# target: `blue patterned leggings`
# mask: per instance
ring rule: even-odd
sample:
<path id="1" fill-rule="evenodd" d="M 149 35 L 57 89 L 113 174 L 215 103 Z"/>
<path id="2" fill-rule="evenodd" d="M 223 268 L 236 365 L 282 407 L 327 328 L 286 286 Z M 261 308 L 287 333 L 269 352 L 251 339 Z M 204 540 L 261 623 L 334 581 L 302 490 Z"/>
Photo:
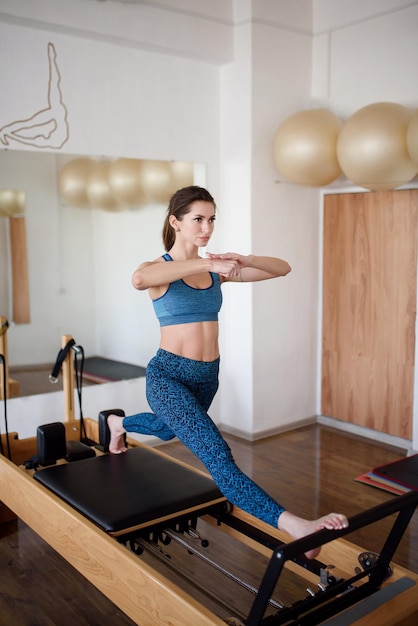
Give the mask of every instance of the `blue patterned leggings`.
<path id="1" fill-rule="evenodd" d="M 277 528 L 278 517 L 285 510 L 237 467 L 233 458 L 231 450 L 207 412 L 218 388 L 219 359 L 212 362 L 194 361 L 160 349 L 147 366 L 146 375 L 146 390 L 148 402 L 154 413 L 141 413 L 123 418 L 123 426 L 126 431 L 154 435 L 166 441 L 177 436 L 205 465 L 223 495 L 233 504 Z"/>

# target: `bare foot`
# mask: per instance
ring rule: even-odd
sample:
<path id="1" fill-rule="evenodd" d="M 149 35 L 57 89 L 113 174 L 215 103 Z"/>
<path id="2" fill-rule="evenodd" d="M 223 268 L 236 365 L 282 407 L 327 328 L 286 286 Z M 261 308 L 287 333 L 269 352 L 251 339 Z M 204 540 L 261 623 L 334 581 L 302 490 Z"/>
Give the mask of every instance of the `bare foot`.
<path id="1" fill-rule="evenodd" d="M 284 531 L 289 534 L 295 539 L 304 537 L 322 529 L 335 530 L 340 530 L 348 527 L 348 520 L 344 514 L 331 513 L 316 520 L 306 520 L 296 516 L 288 511 L 284 511 L 279 518 L 279 529 Z M 312 559 L 317 557 L 320 552 L 321 546 L 306 553 L 306 557 Z"/>
<path id="2" fill-rule="evenodd" d="M 124 440 L 123 436 L 126 432 L 122 425 L 123 417 L 111 414 L 107 418 L 107 422 L 110 432 L 110 436 L 109 451 L 114 454 L 120 454 L 127 451 Z"/>

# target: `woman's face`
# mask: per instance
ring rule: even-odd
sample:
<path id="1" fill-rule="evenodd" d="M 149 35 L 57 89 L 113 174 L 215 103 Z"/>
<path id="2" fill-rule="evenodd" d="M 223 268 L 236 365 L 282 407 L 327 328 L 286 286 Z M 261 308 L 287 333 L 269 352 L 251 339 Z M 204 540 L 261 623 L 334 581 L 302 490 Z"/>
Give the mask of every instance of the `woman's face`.
<path id="1" fill-rule="evenodd" d="M 183 240 L 198 247 L 206 247 L 210 239 L 213 232 L 216 218 L 214 205 L 210 202 L 198 200 L 192 203 L 189 212 L 182 217 L 181 221 L 176 220 L 175 228 L 180 230 L 175 234 Z"/>

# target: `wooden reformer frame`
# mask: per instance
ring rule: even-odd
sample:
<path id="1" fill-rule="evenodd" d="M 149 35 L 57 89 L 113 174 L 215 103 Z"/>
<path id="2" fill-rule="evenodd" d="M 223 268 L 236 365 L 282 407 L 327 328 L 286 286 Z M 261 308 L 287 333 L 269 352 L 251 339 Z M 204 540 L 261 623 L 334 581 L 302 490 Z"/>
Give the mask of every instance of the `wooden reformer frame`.
<path id="1" fill-rule="evenodd" d="M 138 537 L 146 540 L 148 532 L 157 533 L 168 526 L 168 532 L 182 532 L 182 526 L 202 515 L 202 519 L 266 557 L 269 563 L 250 612 L 244 622 L 246 626 L 285 624 L 318 624 L 328 620 L 335 612 L 332 608 L 333 598 L 337 598 L 338 625 L 353 624 L 364 626 L 374 623 L 384 626 L 412 626 L 418 622 L 418 576 L 391 562 L 389 575 L 388 566 L 398 542 L 418 504 L 418 492 L 412 492 L 389 501 L 382 506 L 351 518 L 349 529 L 341 531 L 321 531 L 309 537 L 289 543 L 286 535 L 238 509 L 188 510 L 177 520 L 155 519 L 152 524 L 121 537 L 112 537 L 48 489 L 33 479 L 32 473 L 20 465 L 36 452 L 36 439 L 20 440 L 16 433 L 9 433 L 12 460 L 0 456 L 0 522 L 2 510 L 11 510 L 138 625 L 145 626 L 223 626 L 226 622 L 123 545 Z M 327 598 L 323 611 L 320 607 L 323 597 L 319 592 L 304 599 L 298 608 L 289 607 L 268 617 L 263 617 L 267 602 L 283 568 L 295 571 L 310 585 L 317 587 L 322 580 Z M 345 535 L 371 522 L 396 513 L 397 517 L 388 539 L 376 561 L 353 576 L 353 565 L 365 550 L 344 539 Z M 78 439 L 80 435 L 80 422 L 74 419 L 73 363 L 70 354 L 66 360 L 64 373 L 65 425 L 68 439 Z M 98 425 L 95 420 L 85 419 L 86 437 L 98 442 Z M 307 562 L 301 555 L 307 550 L 322 545 L 320 561 Z M 355 618 L 343 615 L 354 605 L 365 606 L 364 611 L 357 612 Z M 332 585 L 324 563 L 339 563 L 332 571 Z M 144 446 L 137 442 L 127 440 L 131 446 Z M 167 456 L 154 448 L 153 454 Z M 64 336 L 63 348 L 70 337 Z"/>

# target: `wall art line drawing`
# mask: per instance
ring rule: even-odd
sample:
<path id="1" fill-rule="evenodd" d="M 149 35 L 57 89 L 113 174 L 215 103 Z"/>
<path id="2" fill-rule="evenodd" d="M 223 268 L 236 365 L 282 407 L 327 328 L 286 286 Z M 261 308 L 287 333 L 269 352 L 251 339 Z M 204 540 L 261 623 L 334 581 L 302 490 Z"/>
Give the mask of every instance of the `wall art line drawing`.
<path id="1" fill-rule="evenodd" d="M 57 62 L 57 56 L 54 44 L 48 43 L 49 78 L 48 83 L 48 107 L 35 112 L 32 116 L 22 120 L 17 120 L 0 127 L 0 142 L 8 147 L 10 140 L 38 148 L 60 149 L 65 144 L 69 137 L 68 112 L 63 100 L 61 89 L 61 76 Z"/>

